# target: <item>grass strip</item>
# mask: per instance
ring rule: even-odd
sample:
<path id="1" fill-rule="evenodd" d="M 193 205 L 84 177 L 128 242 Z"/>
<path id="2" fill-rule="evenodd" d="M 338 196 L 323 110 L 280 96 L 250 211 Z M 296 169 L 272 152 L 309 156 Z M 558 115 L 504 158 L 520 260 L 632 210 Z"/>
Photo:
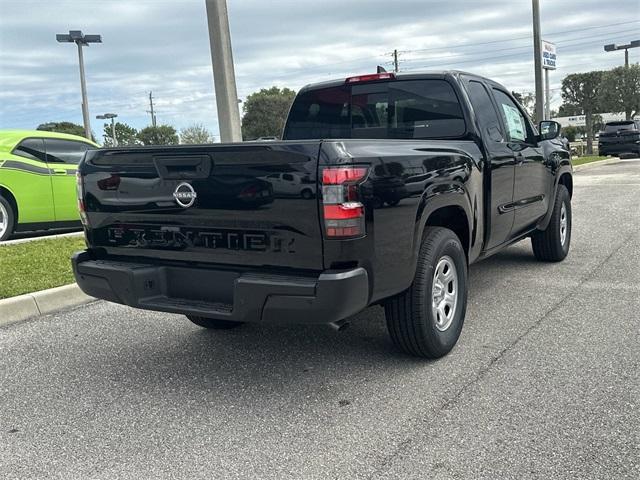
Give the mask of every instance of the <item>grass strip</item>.
<path id="1" fill-rule="evenodd" d="M 74 279 L 71 266 L 70 257 L 74 252 L 85 248 L 84 237 L 65 237 L 61 238 L 36 240 L 29 242 L 7 245 L 0 244 L 0 299 L 37 291 L 73 283 Z"/>
<path id="2" fill-rule="evenodd" d="M 603 160 L 607 158 L 606 156 L 585 156 L 583 157 L 573 157 L 572 162 L 573 166 L 575 166 L 593 162 Z"/>

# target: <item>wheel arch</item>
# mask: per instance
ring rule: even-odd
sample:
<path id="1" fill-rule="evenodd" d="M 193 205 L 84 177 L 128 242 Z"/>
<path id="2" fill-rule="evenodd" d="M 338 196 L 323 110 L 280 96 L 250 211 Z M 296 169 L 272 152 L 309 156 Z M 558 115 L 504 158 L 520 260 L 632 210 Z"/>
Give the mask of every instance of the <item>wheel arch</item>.
<path id="1" fill-rule="evenodd" d="M 564 172 L 559 178 L 558 183 L 558 185 L 564 185 L 567 189 L 569 193 L 570 198 L 572 198 L 573 192 L 573 179 L 572 175 L 568 172 Z"/>
<path id="2" fill-rule="evenodd" d="M 469 256 L 470 242 L 470 234 L 469 221 L 466 213 L 462 207 L 454 205 L 441 207 L 431 213 L 425 223 L 425 227 L 443 227 L 452 230 L 460 240 L 466 255 Z"/>
<path id="3" fill-rule="evenodd" d="M 569 193 L 569 198 L 572 199 L 573 193 L 573 180 L 572 171 L 569 166 L 563 166 L 558 172 L 554 183 L 553 192 L 553 196 L 549 202 L 549 207 L 547 213 L 537 225 L 537 230 L 545 230 L 550 222 L 553 211 L 554 200 L 555 200 L 559 186 L 562 185 L 566 187 Z"/>
<path id="4" fill-rule="evenodd" d="M 452 192 L 447 194 L 438 196 L 426 202 L 426 207 L 422 213 L 414 239 L 414 254 L 416 260 L 424 234 L 425 228 L 435 226 L 448 228 L 454 232 L 460 240 L 468 262 L 471 248 L 471 240 L 472 232 L 470 208 L 465 201 L 467 197 L 463 192 Z"/>
<path id="5" fill-rule="evenodd" d="M 4 186 L 0 184 L 0 195 L 8 201 L 11 205 L 13 209 L 15 216 L 15 222 L 14 229 L 18 225 L 19 215 L 19 210 L 17 200 L 15 196 L 11 190 Z"/>

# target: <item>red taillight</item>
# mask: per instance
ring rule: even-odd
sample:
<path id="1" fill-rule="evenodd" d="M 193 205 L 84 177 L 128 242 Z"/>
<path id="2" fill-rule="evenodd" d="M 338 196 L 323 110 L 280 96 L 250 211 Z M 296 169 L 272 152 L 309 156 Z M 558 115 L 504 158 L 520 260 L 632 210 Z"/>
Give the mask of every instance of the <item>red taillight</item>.
<path id="1" fill-rule="evenodd" d="M 335 168 L 325 168 L 323 171 L 323 185 L 337 185 L 349 182 L 357 182 L 366 176 L 367 172 L 367 167 L 337 167 Z"/>
<path id="2" fill-rule="evenodd" d="M 390 80 L 395 79 L 395 73 L 386 73 L 370 74 L 351 77 L 346 78 L 345 83 L 350 84 L 364 82 L 376 81 L 381 80 Z"/>
<path id="3" fill-rule="evenodd" d="M 363 204 L 359 201 L 358 184 L 365 180 L 368 172 L 367 167 L 356 166 L 352 167 L 333 167 L 325 168 L 322 173 L 323 211 L 326 237 L 335 239 L 340 238 L 351 238 L 365 235 L 365 209 Z"/>
<path id="4" fill-rule="evenodd" d="M 324 205 L 324 213 L 325 219 L 338 220 L 357 218 L 364 216 L 364 207 L 358 202 L 351 202 L 338 205 Z"/>

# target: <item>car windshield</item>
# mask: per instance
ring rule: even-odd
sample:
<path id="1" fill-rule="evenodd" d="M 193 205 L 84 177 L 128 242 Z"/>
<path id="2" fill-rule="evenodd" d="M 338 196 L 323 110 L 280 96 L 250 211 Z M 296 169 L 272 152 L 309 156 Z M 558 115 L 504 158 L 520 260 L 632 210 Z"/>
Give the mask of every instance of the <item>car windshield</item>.
<path id="1" fill-rule="evenodd" d="M 285 131 L 285 140 L 341 138 L 363 138 L 380 139 L 395 138 L 404 139 L 449 138 L 462 136 L 465 132 L 465 124 L 460 103 L 452 86 L 447 81 L 435 79 L 431 80 L 405 80 L 347 85 L 307 91 L 298 95 L 292 107 Z"/>
<path id="2" fill-rule="evenodd" d="M 633 121 L 626 122 L 611 122 L 606 124 L 604 130 L 605 133 L 614 133 L 618 131 L 635 130 L 635 125 Z"/>

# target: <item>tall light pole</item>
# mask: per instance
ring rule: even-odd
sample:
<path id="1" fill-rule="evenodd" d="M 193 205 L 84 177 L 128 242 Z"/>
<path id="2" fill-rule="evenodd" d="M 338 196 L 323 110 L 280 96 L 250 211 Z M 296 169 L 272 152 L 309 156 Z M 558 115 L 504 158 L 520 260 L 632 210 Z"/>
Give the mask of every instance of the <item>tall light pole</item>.
<path id="1" fill-rule="evenodd" d="M 85 35 L 79 30 L 73 30 L 66 34 L 56 34 L 56 40 L 61 43 L 75 43 L 78 49 L 82 102 L 82 107 L 85 136 L 86 138 L 91 139 L 91 131 L 85 78 L 83 53 L 82 48 L 85 46 L 89 46 L 90 43 L 102 43 L 101 35 Z"/>
<path id="2" fill-rule="evenodd" d="M 604 51 L 609 52 L 625 49 L 625 67 L 629 67 L 629 56 L 628 49 L 640 47 L 640 40 L 634 40 L 628 44 L 622 45 L 612 44 L 604 45 Z"/>
<path id="3" fill-rule="evenodd" d="M 242 142 L 242 136 L 237 94 L 227 9 L 226 0 L 206 0 L 206 6 L 213 71 L 219 126 L 221 142 Z"/>
<path id="4" fill-rule="evenodd" d="M 533 22 L 534 59 L 535 80 L 536 118 L 537 122 L 541 121 L 544 117 L 543 77 L 542 68 L 542 61 L 540 23 L 540 15 L 539 0 L 532 0 Z"/>
<path id="5" fill-rule="evenodd" d="M 119 115 L 112 113 L 104 113 L 106 114 L 96 116 L 97 119 L 111 119 L 111 123 L 112 135 L 114 145 L 112 146 L 118 146 L 118 143 L 116 135 L 115 121 L 113 120 Z"/>

